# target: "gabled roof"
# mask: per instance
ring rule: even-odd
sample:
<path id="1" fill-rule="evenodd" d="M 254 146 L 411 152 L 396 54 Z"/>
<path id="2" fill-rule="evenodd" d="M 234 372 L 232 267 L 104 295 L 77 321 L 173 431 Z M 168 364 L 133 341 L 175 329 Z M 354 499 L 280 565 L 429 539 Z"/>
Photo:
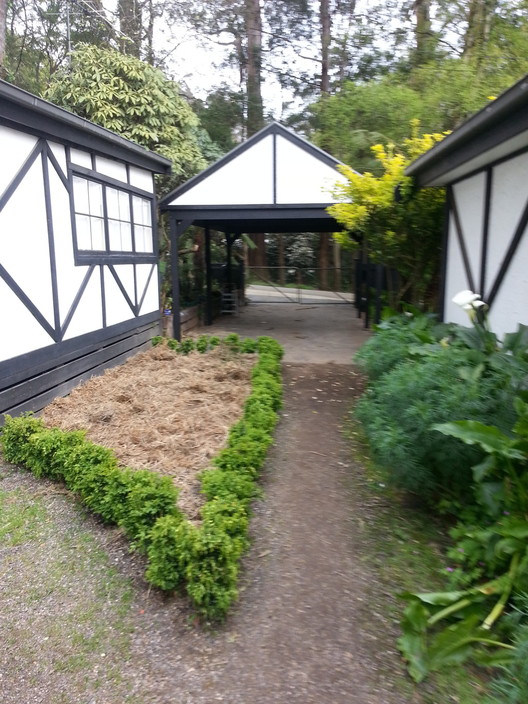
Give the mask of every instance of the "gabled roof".
<path id="1" fill-rule="evenodd" d="M 283 207 L 288 205 L 325 206 L 336 202 L 330 192 L 337 182 L 344 180 L 336 168 L 341 162 L 278 123 L 274 122 L 261 130 L 245 142 L 234 149 L 214 164 L 173 191 L 161 200 L 160 205 L 163 210 L 172 210 L 190 206 L 195 207 L 235 208 L 240 207 Z"/>
<path id="2" fill-rule="evenodd" d="M 419 186 L 441 185 L 452 182 L 524 148 L 528 147 L 528 74 L 469 119 L 458 128 L 411 164 L 406 170 L 406 175 L 415 177 Z"/>
<path id="3" fill-rule="evenodd" d="M 157 173 L 169 173 L 171 168 L 170 160 L 85 119 L 0 79 L 0 123 L 18 129 L 23 129 L 42 136 L 55 139 L 59 142 L 89 149 L 116 158 Z"/>

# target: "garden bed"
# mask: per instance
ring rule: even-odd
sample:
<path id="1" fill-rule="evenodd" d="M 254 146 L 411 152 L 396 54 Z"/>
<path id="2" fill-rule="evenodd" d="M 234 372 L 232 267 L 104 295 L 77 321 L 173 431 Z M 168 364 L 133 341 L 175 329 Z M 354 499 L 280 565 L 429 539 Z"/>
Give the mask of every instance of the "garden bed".
<path id="1" fill-rule="evenodd" d="M 69 396 L 57 399 L 42 411 L 42 418 L 46 426 L 68 430 L 86 430 L 88 439 L 115 452 L 120 464 L 136 469 L 150 469 L 172 478 L 179 490 L 178 507 L 192 520 L 196 520 L 204 501 L 197 476 L 225 444 L 230 427 L 241 417 L 243 405 L 251 390 L 250 374 L 257 355 L 236 354 L 223 345 L 204 354 L 194 351 L 187 355 L 177 354 L 162 344 L 136 355 L 121 366 L 108 370 L 102 376 L 94 377 L 72 391 Z"/>

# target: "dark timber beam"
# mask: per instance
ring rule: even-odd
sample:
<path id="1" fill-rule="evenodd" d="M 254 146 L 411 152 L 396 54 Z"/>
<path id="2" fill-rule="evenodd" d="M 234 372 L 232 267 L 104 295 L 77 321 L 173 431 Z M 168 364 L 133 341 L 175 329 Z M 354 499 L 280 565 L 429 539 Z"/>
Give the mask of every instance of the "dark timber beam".
<path id="1" fill-rule="evenodd" d="M 212 297 L 212 278 L 211 255 L 211 238 L 210 227 L 205 227 L 205 254 L 206 276 L 206 289 L 205 312 L 205 325 L 210 326 L 213 322 Z"/>

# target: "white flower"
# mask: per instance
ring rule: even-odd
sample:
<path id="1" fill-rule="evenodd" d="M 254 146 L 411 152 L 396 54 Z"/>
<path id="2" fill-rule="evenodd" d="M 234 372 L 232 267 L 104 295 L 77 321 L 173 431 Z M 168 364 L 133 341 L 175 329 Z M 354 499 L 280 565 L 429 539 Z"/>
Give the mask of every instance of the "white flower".
<path id="1" fill-rule="evenodd" d="M 468 310 L 474 307 L 476 301 L 479 301 L 481 295 L 468 290 L 463 290 L 458 293 L 453 297 L 452 302 L 466 310 Z M 484 302 L 480 301 L 478 305 L 480 305 Z"/>

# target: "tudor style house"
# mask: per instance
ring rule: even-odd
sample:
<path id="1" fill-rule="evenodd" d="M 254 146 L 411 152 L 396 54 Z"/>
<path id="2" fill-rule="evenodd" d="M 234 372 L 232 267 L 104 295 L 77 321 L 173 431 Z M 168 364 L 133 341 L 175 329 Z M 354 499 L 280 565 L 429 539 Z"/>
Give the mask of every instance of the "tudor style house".
<path id="1" fill-rule="evenodd" d="M 448 215 L 444 243 L 442 312 L 444 320 L 468 325 L 467 315 L 451 300 L 459 291 L 467 289 L 480 294 L 489 307 L 489 318 L 492 329 L 500 336 L 516 329 L 519 323 L 528 324 L 528 76 L 526 76 L 410 165 L 405 173 L 415 178 L 419 186 L 446 186 L 448 195 Z"/>
<path id="2" fill-rule="evenodd" d="M 79 381 L 123 361 L 141 347 L 157 332 L 159 321 L 158 251 L 156 236 L 156 208 L 153 173 L 169 173 L 171 162 L 99 126 L 0 80 L 0 414 L 39 410 L 57 395 L 69 392 Z"/>

